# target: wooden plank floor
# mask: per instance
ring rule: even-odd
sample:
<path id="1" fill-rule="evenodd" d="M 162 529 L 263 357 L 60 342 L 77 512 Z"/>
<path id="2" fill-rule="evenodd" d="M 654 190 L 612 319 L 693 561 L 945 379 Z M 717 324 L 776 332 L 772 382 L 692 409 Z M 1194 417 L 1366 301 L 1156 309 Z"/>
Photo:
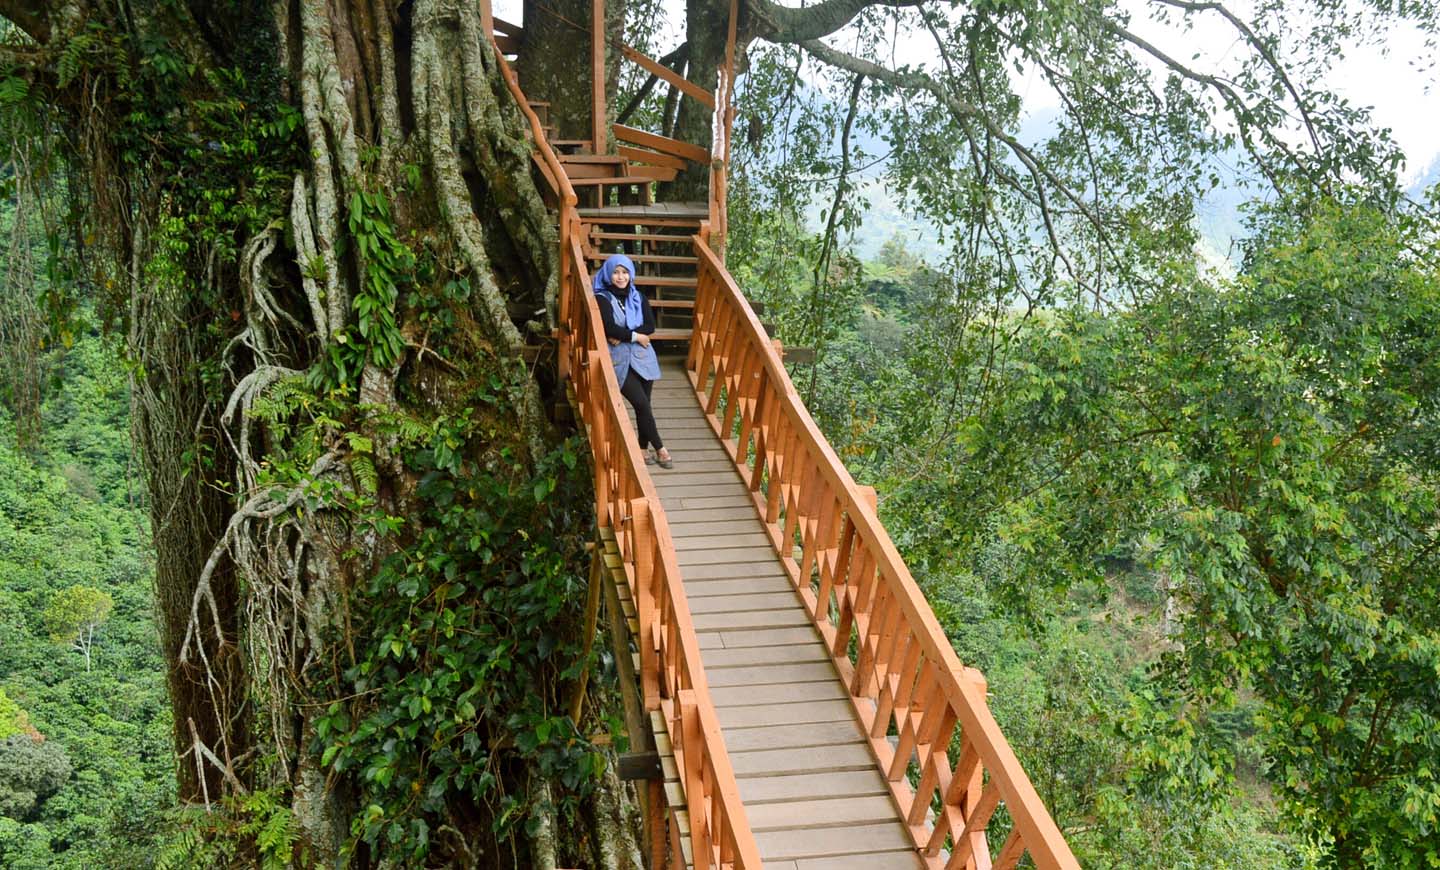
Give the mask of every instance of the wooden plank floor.
<path id="1" fill-rule="evenodd" d="M 648 467 L 669 521 L 710 687 L 750 822 L 767 868 L 778 870 L 882 870 L 923 867 L 869 751 L 837 673 L 772 550 L 745 486 L 706 421 L 678 361 L 665 359 L 651 399 L 661 437 L 676 459 L 673 470 Z"/>

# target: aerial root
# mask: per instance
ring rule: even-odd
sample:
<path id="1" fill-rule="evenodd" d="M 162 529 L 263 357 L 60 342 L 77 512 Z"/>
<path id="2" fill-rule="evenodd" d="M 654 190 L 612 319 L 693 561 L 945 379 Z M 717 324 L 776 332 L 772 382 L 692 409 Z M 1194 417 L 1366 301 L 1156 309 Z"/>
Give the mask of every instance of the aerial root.
<path id="1" fill-rule="evenodd" d="M 309 199 L 303 173 L 297 172 L 292 186 L 291 218 L 299 268 L 302 284 L 322 350 L 328 346 L 337 327 L 331 324 L 329 314 L 322 296 L 322 291 L 314 276 L 317 270 L 323 273 L 330 267 L 329 262 L 320 254 L 316 239 L 316 228 L 310 214 Z M 326 280 L 326 292 L 330 289 L 331 278 L 329 274 L 321 274 Z"/>
<path id="2" fill-rule="evenodd" d="M 306 480 L 293 487 L 271 487 L 251 497 L 230 519 L 223 534 L 211 552 L 197 582 L 192 601 L 190 619 L 179 655 L 180 662 L 189 664 L 192 644 L 209 665 L 203 643 L 198 642 L 197 635 L 201 622 L 202 604 L 208 610 L 219 642 L 224 644 L 223 625 L 211 583 L 214 573 L 225 554 L 229 553 L 236 539 L 246 524 L 252 521 L 273 519 L 289 511 L 307 494 L 310 484 L 333 467 L 337 458 L 336 453 L 330 452 L 322 456 L 311 466 Z"/>

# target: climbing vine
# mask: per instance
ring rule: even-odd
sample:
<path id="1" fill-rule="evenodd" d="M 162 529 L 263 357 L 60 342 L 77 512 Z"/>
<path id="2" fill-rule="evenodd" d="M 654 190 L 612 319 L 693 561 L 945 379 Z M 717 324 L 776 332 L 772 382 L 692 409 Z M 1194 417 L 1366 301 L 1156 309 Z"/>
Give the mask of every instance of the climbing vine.
<path id="1" fill-rule="evenodd" d="M 421 509 L 398 526 L 379 520 L 376 531 L 405 540 L 349 603 L 357 643 L 353 662 L 337 675 L 333 702 L 315 724 L 316 750 L 333 774 L 355 774 L 362 810 L 352 823 L 355 839 L 409 864 L 423 862 L 436 838 L 452 838 L 451 847 L 463 851 L 453 815 L 457 798 L 489 806 L 495 836 L 506 837 L 517 824 L 531 818 L 526 795 L 505 791 L 517 772 L 531 766 L 541 778 L 563 784 L 571 801 L 587 792 L 606 762 L 566 714 L 565 689 L 585 665 L 582 638 L 562 627 L 577 625 L 584 580 L 572 568 L 582 561 L 588 523 L 588 478 L 577 462 L 583 445 L 571 439 L 529 467 L 495 439 L 493 411 L 502 392 L 498 377 L 474 392 L 465 411 L 434 423 L 431 436 L 408 451 L 407 466 L 422 472 L 416 496 Z"/>

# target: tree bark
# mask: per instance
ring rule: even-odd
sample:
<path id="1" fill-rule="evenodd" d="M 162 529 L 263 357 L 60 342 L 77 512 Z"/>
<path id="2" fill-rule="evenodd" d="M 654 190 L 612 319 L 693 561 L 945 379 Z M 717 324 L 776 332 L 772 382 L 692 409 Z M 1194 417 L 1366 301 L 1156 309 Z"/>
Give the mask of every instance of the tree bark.
<path id="1" fill-rule="evenodd" d="M 524 4 L 524 48 L 518 56 L 516 67 L 520 82 L 528 98 L 549 103 L 549 116 L 561 139 L 591 139 L 591 0 L 528 0 Z"/>
<path id="2" fill-rule="evenodd" d="M 350 702 L 336 695 L 363 642 L 351 618 L 377 570 L 403 543 L 358 519 L 352 504 L 415 524 L 420 480 L 401 432 L 410 422 L 491 414 L 490 444 L 473 444 L 475 466 L 501 457 L 522 474 L 532 471 L 557 438 L 544 413 L 548 377 L 512 379 L 529 345 L 548 341 L 553 324 L 543 314 L 528 325 L 510 320 L 511 303 L 553 312 L 557 267 L 554 221 L 537 187 L 523 118 L 502 80 L 475 5 L 454 0 L 279 0 L 219 6 L 76 0 L 46 9 L 0 2 L 0 10 L 38 43 L 28 75 L 79 147 L 67 155 L 82 182 L 72 192 L 97 230 L 87 256 L 108 262 L 107 276 L 124 300 L 132 367 L 134 437 L 150 498 L 160 630 L 174 715 L 180 800 L 218 808 L 221 796 L 267 789 L 287 796 L 305 855 L 318 864 L 397 865 L 412 860 L 355 840 L 364 777 L 321 761 L 322 718 Z M 563 136 L 589 127 L 589 3 L 563 2 L 529 10 L 523 79 L 532 97 L 549 100 Z M 530 864 L 525 837 L 496 842 L 487 808 L 447 794 L 443 811 L 431 816 L 431 862 Z M 498 760 L 516 743 L 503 709 L 477 713 L 477 767 L 494 766 L 502 793 L 528 794 L 530 773 Z M 318 378 L 329 423 L 317 424 L 313 410 L 284 404 Z M 78 68 L 61 59 L 85 33 L 101 33 L 114 53 L 81 53 Z M 474 382 L 489 379 L 500 393 L 495 408 L 473 409 Z M 218 131 L 198 126 L 214 106 L 230 106 L 235 126 Z M 570 865 L 586 835 L 544 845 Z M 277 473 L 305 452 L 302 431 L 317 432 L 316 451 L 286 477 Z M 167 110 L 177 86 L 197 111 Z M 556 683 L 570 662 L 541 663 Z M 252 151 L 229 163 L 223 155 L 244 143 Z M 580 627 L 558 623 L 556 635 L 577 635 Z M 261 125 L 261 106 L 280 106 Z M 464 307 L 450 302 L 463 282 Z"/>

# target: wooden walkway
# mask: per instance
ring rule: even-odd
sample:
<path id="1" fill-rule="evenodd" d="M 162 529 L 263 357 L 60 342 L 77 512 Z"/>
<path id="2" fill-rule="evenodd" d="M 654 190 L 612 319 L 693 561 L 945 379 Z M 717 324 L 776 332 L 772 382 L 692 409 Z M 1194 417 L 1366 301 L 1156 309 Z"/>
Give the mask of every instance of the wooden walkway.
<path id="1" fill-rule="evenodd" d="M 560 253 L 558 368 L 589 437 L 595 480 L 597 533 L 604 547 L 606 601 L 632 744 L 656 749 L 663 775 L 645 786 L 646 845 L 649 870 L 913 868 L 944 870 L 1015 870 L 1027 856 L 1039 870 L 1079 870 L 1079 865 L 989 711 L 982 676 L 963 666 L 874 511 L 873 494 L 856 485 L 796 395 L 778 350 L 724 263 L 733 61 L 739 3 L 731 3 L 725 73 L 713 95 L 626 46 L 624 56 L 716 112 L 711 148 L 615 124 L 616 155 L 597 152 L 607 139 L 602 40 L 593 41 L 591 140 L 558 143 L 520 87 L 494 31 L 497 65 L 534 138 L 536 167 L 557 210 Z M 683 367 L 671 361 L 653 395 L 661 432 L 678 462 L 672 471 L 644 465 L 613 373 L 589 269 L 618 244 L 630 252 L 663 320 L 654 338 L 688 341 L 688 365 L 704 383 L 706 417 Z M 650 203 L 650 184 L 687 168 L 707 167 L 710 185 L 705 203 Z M 524 43 L 517 26 L 504 26 L 511 50 Z M 603 0 L 594 0 L 593 29 L 604 26 Z M 717 429 L 737 439 L 722 444 Z"/>
<path id="2" fill-rule="evenodd" d="M 654 386 L 653 403 L 661 435 L 677 462 L 672 470 L 648 467 L 668 518 L 710 688 L 748 819 L 767 868 L 780 870 L 849 870 L 923 867 L 863 735 L 838 674 L 771 547 L 746 487 L 703 415 L 691 384 L 678 360 L 664 360 L 664 378 Z"/>

